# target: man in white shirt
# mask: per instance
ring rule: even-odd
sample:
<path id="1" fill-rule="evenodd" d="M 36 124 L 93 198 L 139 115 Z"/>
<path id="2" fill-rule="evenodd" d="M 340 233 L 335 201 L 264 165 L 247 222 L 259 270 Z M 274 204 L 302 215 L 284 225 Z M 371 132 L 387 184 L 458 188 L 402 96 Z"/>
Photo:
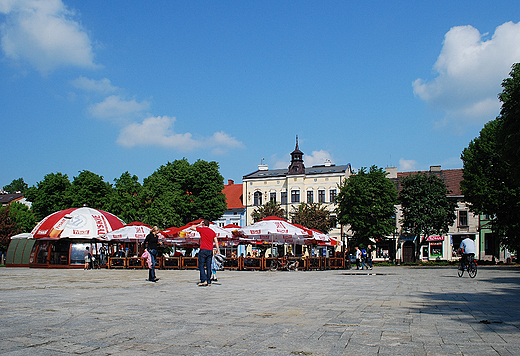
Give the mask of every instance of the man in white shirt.
<path id="1" fill-rule="evenodd" d="M 473 259 L 476 252 L 475 242 L 473 240 L 470 236 L 467 236 L 461 243 L 459 247 L 459 251 L 462 255 L 462 267 L 464 270 L 464 266 L 468 263 Z"/>

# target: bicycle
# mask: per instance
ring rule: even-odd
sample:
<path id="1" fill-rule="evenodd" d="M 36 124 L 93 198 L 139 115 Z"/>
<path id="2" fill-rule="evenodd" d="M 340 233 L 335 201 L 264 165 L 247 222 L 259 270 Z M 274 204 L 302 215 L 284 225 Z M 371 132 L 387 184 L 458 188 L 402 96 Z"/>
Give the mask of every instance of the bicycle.
<path id="1" fill-rule="evenodd" d="M 477 274 L 477 264 L 473 256 L 469 256 L 468 260 L 467 262 L 463 264 L 464 260 L 463 256 L 460 260 L 458 271 L 458 277 L 462 277 L 464 273 L 464 271 L 468 271 L 467 272 L 470 277 L 471 278 L 475 278 Z"/>
<path id="2" fill-rule="evenodd" d="M 293 260 L 294 261 L 287 260 L 283 258 L 279 258 L 271 260 L 270 267 L 269 267 L 271 271 L 274 271 L 279 269 L 282 270 L 290 270 L 288 271 L 294 270 L 298 270 L 298 262 Z"/>

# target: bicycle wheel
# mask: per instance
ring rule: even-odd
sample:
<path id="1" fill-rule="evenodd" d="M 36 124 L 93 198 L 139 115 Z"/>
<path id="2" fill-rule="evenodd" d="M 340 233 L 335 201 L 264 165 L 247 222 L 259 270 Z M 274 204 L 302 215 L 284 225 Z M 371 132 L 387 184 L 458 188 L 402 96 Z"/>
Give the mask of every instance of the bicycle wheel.
<path id="1" fill-rule="evenodd" d="M 468 272 L 468 273 L 471 278 L 475 278 L 477 274 L 477 264 L 474 262 L 472 262 L 469 267 Z"/>
<path id="2" fill-rule="evenodd" d="M 462 277 L 464 272 L 464 268 L 463 270 L 462 267 L 459 263 L 458 272 L 458 277 Z"/>
<path id="3" fill-rule="evenodd" d="M 270 269 L 272 271 L 273 271 L 277 270 L 278 264 L 279 263 L 275 260 L 271 260 Z"/>

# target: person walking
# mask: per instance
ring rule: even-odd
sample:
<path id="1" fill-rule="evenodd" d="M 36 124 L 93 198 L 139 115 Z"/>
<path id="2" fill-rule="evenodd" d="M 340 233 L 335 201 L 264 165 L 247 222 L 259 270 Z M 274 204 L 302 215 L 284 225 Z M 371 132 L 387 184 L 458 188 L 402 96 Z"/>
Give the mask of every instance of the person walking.
<path id="1" fill-rule="evenodd" d="M 149 276 L 148 281 L 153 282 L 157 282 L 158 278 L 156 278 L 155 271 L 155 265 L 158 253 L 157 248 L 159 244 L 158 238 L 159 230 L 157 226 L 154 226 L 150 233 L 146 237 L 143 243 L 143 246 L 150 255 L 151 259 L 151 267 L 149 270 Z"/>
<path id="2" fill-rule="evenodd" d="M 360 248 L 356 246 L 355 249 L 355 253 L 357 270 L 361 269 L 361 257 L 362 259 L 361 250 L 359 249 Z"/>
<path id="3" fill-rule="evenodd" d="M 200 236 L 200 247 L 198 255 L 198 264 L 200 275 L 200 283 L 198 283 L 198 286 L 211 286 L 211 279 L 212 269 L 211 269 L 213 253 L 213 245 L 215 243 L 217 255 L 219 252 L 218 240 L 214 231 L 209 228 L 210 221 L 205 219 L 200 223 L 189 228 L 191 230 L 199 232 Z"/>
<path id="4" fill-rule="evenodd" d="M 368 265 L 370 270 L 372 270 L 373 266 L 372 255 L 373 249 L 372 245 L 368 245 L 366 251 L 367 254 L 366 261 Z"/>
<path id="5" fill-rule="evenodd" d="M 367 253 L 366 249 L 362 248 L 361 251 L 361 270 L 366 269 L 368 270 L 369 268 L 366 262 L 367 257 Z"/>

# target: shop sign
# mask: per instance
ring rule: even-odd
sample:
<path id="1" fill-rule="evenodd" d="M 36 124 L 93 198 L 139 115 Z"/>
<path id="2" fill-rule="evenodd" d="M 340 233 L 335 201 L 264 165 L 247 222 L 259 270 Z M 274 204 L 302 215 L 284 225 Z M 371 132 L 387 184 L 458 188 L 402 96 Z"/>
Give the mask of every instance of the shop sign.
<path id="1" fill-rule="evenodd" d="M 444 236 L 428 236 L 426 239 L 426 241 L 442 241 L 444 240 Z"/>

